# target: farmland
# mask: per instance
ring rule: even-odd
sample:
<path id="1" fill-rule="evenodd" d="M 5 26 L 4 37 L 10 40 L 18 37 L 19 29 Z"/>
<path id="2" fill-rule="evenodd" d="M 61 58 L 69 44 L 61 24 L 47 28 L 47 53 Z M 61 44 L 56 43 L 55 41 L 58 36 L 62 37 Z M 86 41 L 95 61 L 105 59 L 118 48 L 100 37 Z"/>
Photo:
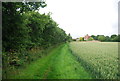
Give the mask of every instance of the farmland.
<path id="1" fill-rule="evenodd" d="M 112 27 L 111 24 L 106 25 L 107 20 L 103 21 L 105 22 L 100 22 L 97 20 L 101 20 L 96 16 L 99 16 L 99 14 L 96 15 L 96 11 L 92 7 L 89 8 L 95 11 L 93 14 L 88 14 L 86 12 L 82 11 L 84 7 L 80 6 L 81 12 L 83 13 L 77 14 L 76 14 L 79 9 L 75 9 L 75 8 L 79 8 L 75 6 L 77 2 L 70 4 L 66 1 L 68 5 L 67 4 L 67 7 L 65 2 L 60 0 L 63 5 L 58 5 L 59 2 L 52 4 L 53 8 L 53 9 L 49 8 L 49 6 L 47 7 L 48 11 L 45 10 L 45 13 L 41 13 L 43 12 L 42 8 L 46 7 L 49 2 L 46 2 L 46 0 L 41 0 L 38 2 L 32 2 L 24 0 L 23 1 L 18 3 L 19 2 L 12 1 L 14 2 L 8 2 L 4 1 L 3 0 L 1 9 L 3 14 L 2 15 L 1 41 L 0 40 L 2 54 L 1 58 L 2 64 L 1 62 L 2 69 L 0 69 L 1 72 L 2 70 L 2 79 L 117 79 L 120 75 L 118 72 L 118 43 L 116 42 L 120 42 L 120 35 L 116 35 L 116 33 L 109 31 L 106 32 L 107 29 L 104 27 Z M 59 23 L 53 19 L 58 18 L 59 22 Z M 87 15 L 87 23 L 85 18 L 85 16 Z M 55 13 L 53 10 L 53 12 L 49 11 L 55 9 Z M 89 29 L 90 33 L 85 31 Z M 99 25 L 100 29 L 95 26 Z M 89 35 L 87 34 L 92 34 L 92 33 L 96 35 Z M 69 13 L 68 8 L 71 9 Z M 63 11 L 57 11 L 56 13 L 56 10 L 61 10 Z M 72 12 L 77 12 L 74 14 L 70 12 Z M 94 18 L 95 22 L 92 20 L 90 20 Z M 99 30 L 106 30 L 104 32 Z M 61 12 L 63 14 L 61 14 L 57 12 Z M 81 16 L 83 16 L 83 19 L 81 19 Z M 93 15 L 95 15 L 95 20 L 94 17 Z M 104 28 L 102 29 L 101 28 L 102 26 Z M 97 8 L 101 8 L 101 6 Z M 65 9 L 64 13 L 63 9 Z M 113 19 L 115 18 L 111 18 L 109 19 Z M 82 2 L 85 3 L 86 5 L 86 2 Z M 84 9 L 87 11 L 89 10 Z M 106 34 L 107 36 L 103 35 Z M 53 15 L 56 14 L 55 16 Z M 115 16 L 110 16 L 113 17 Z"/>
<path id="2" fill-rule="evenodd" d="M 50 52 L 46 52 L 47 54 L 41 58 L 39 58 L 38 60 L 31 62 L 33 63 L 28 64 L 23 68 L 15 69 L 12 71 L 12 75 L 8 74 L 6 78 L 9 79 L 117 79 L 118 77 L 118 43 L 114 42 L 70 42 L 72 43 L 63 44 L 59 45 L 54 48 L 50 48 L 52 49 L 48 51 Z"/>
<path id="3" fill-rule="evenodd" d="M 118 43 L 116 42 L 71 42 L 70 45 L 71 52 L 72 52 L 75 57 L 76 55 L 76 59 L 77 58 L 79 62 L 81 62 L 84 67 L 85 68 L 89 71 L 88 72 L 92 73 L 92 74 L 95 78 L 110 79 L 114 79 L 118 78 Z"/>

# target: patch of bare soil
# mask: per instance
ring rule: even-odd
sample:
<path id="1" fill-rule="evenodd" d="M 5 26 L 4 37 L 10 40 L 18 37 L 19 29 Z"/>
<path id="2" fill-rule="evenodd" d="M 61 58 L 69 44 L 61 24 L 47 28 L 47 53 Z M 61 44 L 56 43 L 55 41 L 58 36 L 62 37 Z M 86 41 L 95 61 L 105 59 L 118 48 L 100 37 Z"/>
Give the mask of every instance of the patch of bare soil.
<path id="1" fill-rule="evenodd" d="M 102 42 L 100 41 L 94 40 L 92 41 L 80 41 L 83 42 Z"/>

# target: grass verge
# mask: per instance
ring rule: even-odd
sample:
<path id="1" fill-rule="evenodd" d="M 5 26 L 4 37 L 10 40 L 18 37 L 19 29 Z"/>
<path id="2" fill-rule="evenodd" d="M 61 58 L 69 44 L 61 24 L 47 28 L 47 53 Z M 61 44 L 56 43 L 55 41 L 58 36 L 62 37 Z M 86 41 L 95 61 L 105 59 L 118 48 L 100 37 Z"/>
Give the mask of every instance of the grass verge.
<path id="1" fill-rule="evenodd" d="M 67 44 L 63 44 L 51 50 L 47 56 L 40 59 L 34 62 L 27 66 L 27 68 L 20 70 L 18 74 L 14 75 L 10 75 L 12 76 L 9 78 L 17 79 L 91 79 L 91 75 L 87 73 L 83 67 L 81 65 L 71 53 L 69 49 Z"/>

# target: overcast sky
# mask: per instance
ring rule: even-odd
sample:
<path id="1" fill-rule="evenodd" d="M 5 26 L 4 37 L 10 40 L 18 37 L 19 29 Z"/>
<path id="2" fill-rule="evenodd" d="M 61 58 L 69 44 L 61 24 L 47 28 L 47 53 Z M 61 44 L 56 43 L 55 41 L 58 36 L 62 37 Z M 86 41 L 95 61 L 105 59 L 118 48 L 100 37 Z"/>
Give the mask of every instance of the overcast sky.
<path id="1" fill-rule="evenodd" d="M 92 35 L 105 35 L 118 34 L 118 1 L 120 1 L 120 0 L 46 0 L 47 6 L 46 8 L 40 9 L 40 13 L 46 13 L 50 12 L 53 14 L 51 15 L 54 21 L 55 20 L 59 25 L 59 27 L 65 30 L 67 34 L 70 33 L 73 38 L 75 38 L 83 36 L 87 34 Z"/>

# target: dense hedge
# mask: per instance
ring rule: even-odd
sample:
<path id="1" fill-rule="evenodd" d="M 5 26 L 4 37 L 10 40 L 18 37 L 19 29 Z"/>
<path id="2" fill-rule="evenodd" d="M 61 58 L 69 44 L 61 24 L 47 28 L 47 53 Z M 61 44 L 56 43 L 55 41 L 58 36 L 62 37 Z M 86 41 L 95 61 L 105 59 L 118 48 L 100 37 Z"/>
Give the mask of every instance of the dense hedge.
<path id="1" fill-rule="evenodd" d="M 9 72 L 5 69 L 8 68 L 10 67 L 8 66 L 20 66 L 24 64 L 25 62 L 29 62 L 36 59 L 37 58 L 39 58 L 45 54 L 47 48 L 54 46 L 61 43 L 66 42 L 71 40 L 71 38 L 70 33 L 68 36 L 63 29 L 59 28 L 58 24 L 51 18 L 49 13 L 47 14 L 41 14 L 38 12 L 40 8 L 42 8 L 46 6 L 46 3 L 41 1 L 42 2 L 23 2 L 3 2 L 2 5 L 2 39 L 3 57 L 3 65 L 4 69 L 3 72 L 5 73 Z M 33 52 L 30 51 L 34 50 L 33 51 Z M 40 50 L 42 51 L 39 51 Z"/>
<path id="2" fill-rule="evenodd" d="M 38 46 L 48 47 L 55 44 L 67 41 L 70 37 L 66 34 L 64 30 L 58 27 L 58 25 L 50 16 L 50 14 L 44 15 L 46 14 L 41 14 L 36 10 L 42 5 L 38 5 L 38 3 L 26 3 L 28 4 L 20 3 L 17 2 L 15 3 L 6 2 L 8 3 L 3 3 L 3 8 L 2 6 L 3 12 L 2 10 L 3 16 L 2 14 L 3 20 L 3 30 L 2 28 L 3 34 L 3 47 L 4 51 L 8 51 L 12 50 L 17 51 L 20 49 L 27 49 Z M 29 6 L 31 5 L 32 7 Z"/>

